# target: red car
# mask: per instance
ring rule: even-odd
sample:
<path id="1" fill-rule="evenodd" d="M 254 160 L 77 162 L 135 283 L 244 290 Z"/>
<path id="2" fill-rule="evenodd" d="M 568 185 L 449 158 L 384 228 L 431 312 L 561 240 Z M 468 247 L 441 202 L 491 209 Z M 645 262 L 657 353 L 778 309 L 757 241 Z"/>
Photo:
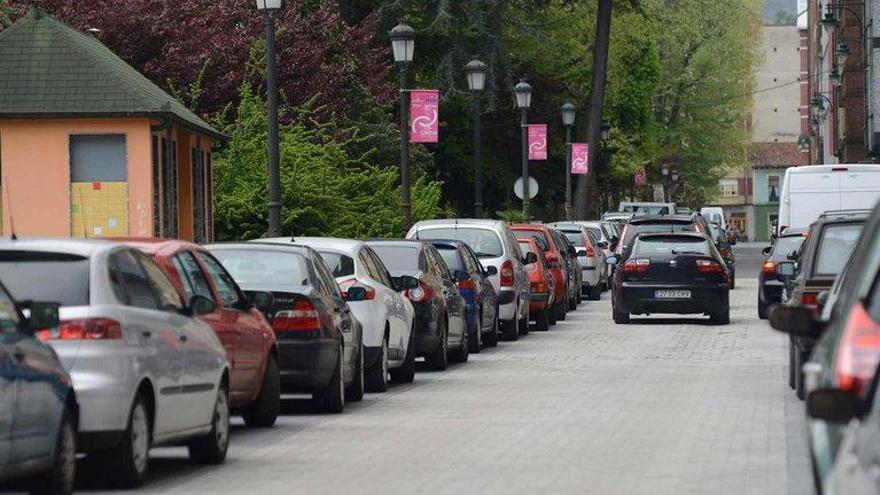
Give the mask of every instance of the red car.
<path id="1" fill-rule="evenodd" d="M 517 239 L 523 253 L 535 253 L 538 261 L 525 267 L 528 274 L 531 292 L 529 309 L 530 319 L 536 322 L 536 330 L 545 331 L 549 329 L 550 324 L 550 313 L 555 300 L 556 285 L 555 280 L 549 269 L 549 265 L 543 252 L 535 239 Z"/>
<path id="2" fill-rule="evenodd" d="M 246 424 L 252 427 L 268 427 L 273 425 L 280 411 L 280 395 L 281 391 L 276 340 L 274 331 L 259 308 L 244 294 L 222 265 L 207 251 L 195 244 L 178 240 L 130 238 L 118 240 L 137 248 L 151 256 L 161 268 L 165 270 L 187 301 L 197 294 L 206 296 L 215 302 L 215 311 L 198 317 L 213 329 L 226 349 L 230 368 L 230 405 L 234 411 L 242 415 Z M 271 306 L 271 295 L 261 293 L 252 295 L 260 301 L 260 306 Z"/>
<path id="3" fill-rule="evenodd" d="M 538 224 L 514 224 L 510 227 L 517 239 L 535 239 L 546 259 L 550 271 L 555 281 L 554 303 L 549 314 L 550 323 L 554 324 L 558 320 L 564 320 L 569 307 L 568 294 L 568 274 L 564 259 L 561 253 L 562 247 L 557 244 L 548 226 Z"/>

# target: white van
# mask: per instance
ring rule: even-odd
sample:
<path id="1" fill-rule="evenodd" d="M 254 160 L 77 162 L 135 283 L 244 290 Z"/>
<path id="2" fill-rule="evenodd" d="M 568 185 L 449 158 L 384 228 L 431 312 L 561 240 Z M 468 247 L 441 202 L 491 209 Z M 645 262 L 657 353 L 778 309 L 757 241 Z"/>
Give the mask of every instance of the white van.
<path id="1" fill-rule="evenodd" d="M 719 225 L 722 231 L 726 231 L 727 227 L 726 221 L 722 207 L 703 207 L 700 211 L 701 215 L 709 222 Z"/>
<path id="2" fill-rule="evenodd" d="M 807 228 L 825 211 L 860 209 L 872 209 L 880 198 L 880 165 L 864 164 L 842 164 L 838 165 L 820 165 L 793 167 L 786 170 L 781 189 L 777 235 L 787 228 Z"/>

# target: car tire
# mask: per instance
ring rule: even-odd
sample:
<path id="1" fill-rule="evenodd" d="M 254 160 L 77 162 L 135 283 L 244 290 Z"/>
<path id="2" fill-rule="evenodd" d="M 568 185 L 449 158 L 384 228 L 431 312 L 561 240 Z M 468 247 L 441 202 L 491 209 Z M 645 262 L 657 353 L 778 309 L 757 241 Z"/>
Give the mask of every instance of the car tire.
<path id="1" fill-rule="evenodd" d="M 246 426 L 253 428 L 267 428 L 274 425 L 280 412 L 281 395 L 280 374 L 278 365 L 274 356 L 270 356 L 268 359 L 265 373 L 258 397 L 244 410 L 242 416 Z"/>
<path id="2" fill-rule="evenodd" d="M 716 325 L 726 325 L 730 323 L 730 312 L 728 308 L 720 312 L 710 314 L 710 323 Z"/>
<path id="3" fill-rule="evenodd" d="M 807 358 L 807 354 L 795 348 L 795 370 L 794 368 L 795 391 L 796 395 L 799 400 L 805 400 L 805 391 L 804 374 L 802 370 L 802 367 Z"/>
<path id="4" fill-rule="evenodd" d="M 151 444 L 151 427 L 152 421 L 144 399 L 140 394 L 136 399 L 130 411 L 128 425 L 119 444 L 99 455 L 98 464 L 106 468 L 108 473 L 112 473 L 114 485 L 121 488 L 137 488 L 143 485 L 149 469 L 149 452 Z"/>
<path id="5" fill-rule="evenodd" d="M 439 342 L 435 350 L 425 357 L 425 361 L 428 367 L 435 371 L 442 371 L 447 369 L 448 365 L 448 335 L 446 319 L 445 315 L 441 315 L 441 321 L 437 323 L 439 327 Z"/>
<path id="6" fill-rule="evenodd" d="M 387 338 L 383 338 L 380 355 L 376 362 L 366 369 L 365 376 L 365 388 L 368 393 L 382 393 L 387 391 L 388 386 L 389 368 L 388 343 Z"/>
<path id="7" fill-rule="evenodd" d="M 389 371 L 391 381 L 395 383 L 412 383 L 415 375 L 415 364 L 416 354 L 414 337 L 415 333 L 414 329 L 412 329 L 406 353 L 403 364 L 399 367 Z"/>
<path id="8" fill-rule="evenodd" d="M 482 350 L 483 346 L 482 339 L 482 330 L 483 314 L 481 308 L 477 316 L 477 322 L 473 333 L 468 332 L 468 348 L 470 353 L 479 354 Z"/>
<path id="9" fill-rule="evenodd" d="M 567 310 L 568 306 L 567 301 L 567 297 L 566 300 L 560 301 L 554 308 L 556 319 L 558 321 L 565 321 L 567 314 Z"/>
<path id="10" fill-rule="evenodd" d="M 530 324 L 529 326 L 530 316 L 528 306 L 526 305 L 525 314 L 519 321 L 518 326 L 518 330 L 519 334 L 524 336 L 529 334 L 530 328 Z"/>
<path id="11" fill-rule="evenodd" d="M 329 383 L 319 390 L 313 393 L 313 400 L 318 410 L 327 413 L 339 413 L 343 412 L 345 403 L 344 382 L 344 378 L 342 366 L 343 354 L 342 344 L 337 347 L 337 357 L 333 375 Z"/>
<path id="12" fill-rule="evenodd" d="M 765 320 L 769 318 L 769 306 L 767 302 L 763 302 L 759 299 L 757 304 L 758 310 L 758 315 L 759 319 Z"/>
<path id="13" fill-rule="evenodd" d="M 600 285 L 598 285 L 590 287 L 589 295 L 589 299 L 593 301 L 597 301 L 601 300 L 602 290 Z"/>
<path id="14" fill-rule="evenodd" d="M 221 464 L 226 458 L 229 440 L 229 417 L 228 386 L 223 382 L 218 389 L 212 419 L 212 427 L 210 432 L 189 442 L 188 447 L 190 459 L 198 464 L 211 465 Z"/>
<path id="15" fill-rule="evenodd" d="M 517 341 L 519 337 L 519 319 L 516 319 L 516 313 L 513 320 L 506 322 L 501 322 L 503 332 L 503 336 L 506 341 Z M 518 301 L 514 307 L 517 308 L 519 307 Z"/>
<path id="16" fill-rule="evenodd" d="M 496 309 L 496 315 L 493 321 L 493 328 L 490 332 L 485 335 L 483 342 L 485 347 L 497 347 L 499 338 L 499 321 Z"/>
<path id="17" fill-rule="evenodd" d="M 568 311 L 572 311 L 576 310 L 578 305 L 580 302 L 580 298 L 581 296 L 580 291 L 577 291 L 577 294 L 573 297 L 570 295 L 568 299 L 568 305 L 567 307 Z"/>
<path id="18" fill-rule="evenodd" d="M 449 351 L 449 361 L 459 363 L 465 363 L 468 361 L 469 353 L 469 339 L 467 335 L 466 324 L 465 327 L 465 333 L 460 343 L 460 347 Z"/>
<path id="19" fill-rule="evenodd" d="M 73 492 L 75 485 L 76 459 L 76 427 L 71 413 L 66 406 L 63 411 L 58 433 L 53 462 L 51 468 L 46 472 L 40 473 L 33 478 L 30 484 L 29 490 L 32 495 L 68 495 Z"/>
<path id="20" fill-rule="evenodd" d="M 789 357 L 788 378 L 788 382 L 789 386 L 793 391 L 795 388 L 795 369 L 796 371 L 795 362 L 795 347 L 790 338 L 789 340 Z"/>
<path id="21" fill-rule="evenodd" d="M 630 323 L 630 314 L 627 312 L 623 312 L 617 311 L 616 306 L 613 306 L 613 320 L 615 324 L 626 324 Z"/>
<path id="22" fill-rule="evenodd" d="M 364 353 L 361 345 L 356 360 L 357 365 L 354 371 L 354 378 L 345 391 L 345 400 L 348 402 L 359 402 L 363 400 L 365 390 L 364 379 Z"/>
<path id="23" fill-rule="evenodd" d="M 550 324 L 550 312 L 549 308 L 545 308 L 536 314 L 535 323 L 535 331 L 548 331 Z"/>

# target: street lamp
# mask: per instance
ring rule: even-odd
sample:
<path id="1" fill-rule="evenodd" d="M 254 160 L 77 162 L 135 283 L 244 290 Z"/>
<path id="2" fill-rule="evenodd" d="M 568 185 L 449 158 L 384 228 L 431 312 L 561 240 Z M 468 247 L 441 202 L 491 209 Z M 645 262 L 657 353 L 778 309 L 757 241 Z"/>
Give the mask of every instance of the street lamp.
<path id="1" fill-rule="evenodd" d="M 576 108 L 574 104 L 570 102 L 565 102 L 561 108 L 562 118 L 563 124 L 566 130 L 566 188 L 565 211 L 567 220 L 572 220 L 572 215 L 571 162 L 571 129 L 575 122 L 576 112 Z"/>
<path id="2" fill-rule="evenodd" d="M 268 116 L 268 164 L 269 186 L 268 219 L 269 238 L 282 236 L 281 217 L 282 200 L 281 195 L 278 120 L 278 97 L 275 36 L 275 14 L 281 9 L 281 0 L 256 0 L 257 8 L 264 16 L 267 48 L 267 94 Z"/>
<path id="3" fill-rule="evenodd" d="M 532 87 L 522 79 L 513 89 L 517 107 L 520 111 L 521 129 L 522 176 L 523 208 L 524 221 L 529 221 L 529 207 L 530 199 L 529 186 L 528 133 L 528 112 L 531 102 L 531 97 Z"/>
<path id="4" fill-rule="evenodd" d="M 484 89 L 487 70 L 487 65 L 475 58 L 465 65 L 465 71 L 469 89 L 472 93 L 473 97 L 474 146 L 474 158 L 475 218 L 483 218 L 482 183 L 481 133 L 481 113 L 479 95 Z"/>
<path id="5" fill-rule="evenodd" d="M 840 83 L 841 77 L 841 71 L 836 63 L 829 72 L 828 75 L 830 81 L 836 85 Z"/>
<path id="6" fill-rule="evenodd" d="M 403 218 L 403 229 L 405 233 L 412 224 L 412 211 L 410 187 L 409 116 L 408 110 L 409 96 L 407 85 L 406 70 L 413 59 L 415 42 L 415 32 L 413 28 L 403 22 L 401 22 L 389 31 L 389 37 L 391 41 L 394 60 L 399 70 L 400 98 L 400 164 L 401 186 L 401 203 Z"/>
<path id="7" fill-rule="evenodd" d="M 826 11 L 823 16 L 820 22 L 824 28 L 828 31 L 829 35 L 833 33 L 836 28 L 840 26 L 840 21 L 837 17 L 836 13 L 834 12 L 833 7 L 829 2 L 826 6 Z"/>
<path id="8" fill-rule="evenodd" d="M 840 66 L 845 68 L 847 60 L 850 54 L 850 50 L 847 44 L 843 42 L 837 44 L 835 51 L 835 53 Z"/>
<path id="9" fill-rule="evenodd" d="M 610 123 L 606 122 L 602 122 L 600 132 L 600 136 L 603 141 L 607 140 L 609 138 L 610 134 L 611 127 Z"/>

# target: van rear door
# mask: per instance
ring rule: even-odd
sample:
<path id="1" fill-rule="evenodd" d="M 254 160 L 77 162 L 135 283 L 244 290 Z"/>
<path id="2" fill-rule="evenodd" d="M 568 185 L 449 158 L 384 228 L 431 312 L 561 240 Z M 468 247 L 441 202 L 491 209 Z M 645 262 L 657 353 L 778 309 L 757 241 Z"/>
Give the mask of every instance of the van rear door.
<path id="1" fill-rule="evenodd" d="M 842 174 L 833 171 L 828 168 L 822 166 L 820 170 L 797 170 L 789 175 L 789 195 L 787 199 L 789 203 L 789 223 L 785 226 L 800 228 L 809 226 L 813 222 L 825 211 L 841 209 L 840 181 Z"/>
<path id="2" fill-rule="evenodd" d="M 849 168 L 845 167 L 839 167 L 844 170 L 838 170 L 837 174 L 840 178 L 841 187 L 840 192 L 840 199 L 841 209 L 869 209 L 874 207 L 880 197 L 880 167 L 853 167 Z"/>

